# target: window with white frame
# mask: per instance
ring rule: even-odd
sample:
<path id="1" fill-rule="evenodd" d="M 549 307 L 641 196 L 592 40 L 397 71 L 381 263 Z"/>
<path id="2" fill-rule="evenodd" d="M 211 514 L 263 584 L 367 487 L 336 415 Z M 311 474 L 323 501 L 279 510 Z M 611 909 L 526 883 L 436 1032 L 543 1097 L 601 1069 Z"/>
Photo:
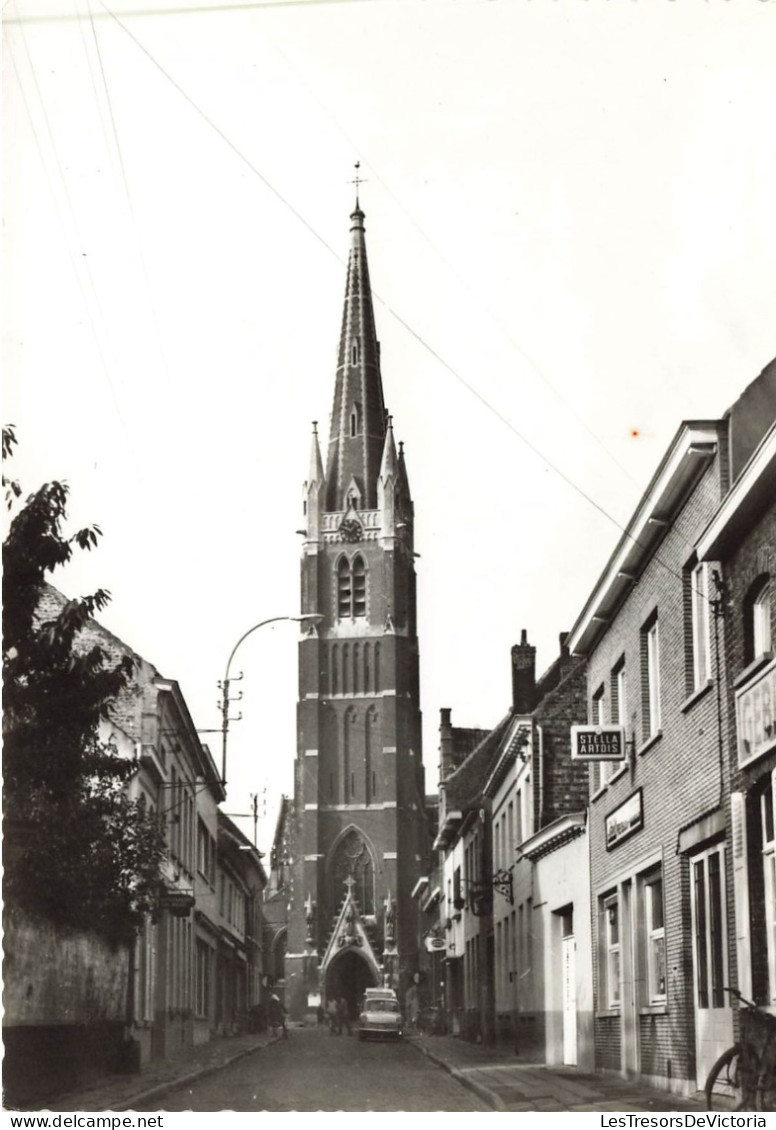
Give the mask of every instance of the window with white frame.
<path id="1" fill-rule="evenodd" d="M 755 657 L 772 651 L 771 610 L 771 579 L 767 578 L 762 584 L 754 599 L 752 609 L 752 620 L 754 653 Z"/>
<path id="2" fill-rule="evenodd" d="M 707 563 L 699 563 L 690 571 L 691 642 L 692 646 L 692 689 L 697 690 L 704 686 L 711 674 L 710 653 L 710 612 L 708 574 L 709 567 Z"/>
<path id="3" fill-rule="evenodd" d="M 776 1003 L 776 836 L 774 832 L 776 821 L 774 809 L 774 772 L 770 777 L 766 788 L 760 797 L 760 809 L 762 854 L 764 877 L 764 919 L 766 930 L 766 939 L 768 974 L 768 1000 L 770 1004 Z"/>
<path id="4" fill-rule="evenodd" d="M 620 935 L 619 902 L 616 894 L 603 899 L 603 976 L 602 993 L 606 1008 L 617 1009 L 620 1005 Z"/>
<path id="5" fill-rule="evenodd" d="M 604 705 L 605 687 L 602 683 L 591 697 L 590 720 L 593 726 L 601 725 L 605 723 Z M 612 774 L 611 767 L 613 763 L 609 762 L 594 762 L 592 766 L 593 792 L 597 792 L 606 782 Z"/>
<path id="6" fill-rule="evenodd" d="M 649 1003 L 660 1003 L 666 1000 L 666 967 L 663 887 L 662 872 L 648 874 L 643 883 L 644 915 L 646 954 L 647 991 Z"/>
<path id="7" fill-rule="evenodd" d="M 642 630 L 642 701 L 643 739 L 647 739 L 659 733 L 661 723 L 660 698 L 660 665 L 659 622 L 656 613 L 647 621 Z"/>

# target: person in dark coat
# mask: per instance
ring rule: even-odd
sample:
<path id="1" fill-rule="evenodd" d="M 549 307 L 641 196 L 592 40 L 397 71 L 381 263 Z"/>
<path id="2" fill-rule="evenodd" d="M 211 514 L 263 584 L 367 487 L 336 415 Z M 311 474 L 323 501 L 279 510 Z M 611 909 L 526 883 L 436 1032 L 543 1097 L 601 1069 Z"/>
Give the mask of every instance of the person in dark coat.
<path id="1" fill-rule="evenodd" d="M 335 998 L 329 1000 L 327 1008 L 330 1032 L 330 1035 L 341 1034 L 341 1029 L 338 1004 Z"/>
<path id="2" fill-rule="evenodd" d="M 341 1034 L 343 1027 L 346 1027 L 348 1035 L 352 1035 L 352 1030 L 349 1007 L 346 999 L 343 997 L 338 1001 L 339 1029 Z"/>
<path id="3" fill-rule="evenodd" d="M 288 1036 L 286 1021 L 286 1014 L 284 1006 L 276 994 L 272 994 L 269 1004 L 269 1021 L 274 1035 L 278 1028 L 282 1028 L 283 1038 L 287 1040 Z"/>

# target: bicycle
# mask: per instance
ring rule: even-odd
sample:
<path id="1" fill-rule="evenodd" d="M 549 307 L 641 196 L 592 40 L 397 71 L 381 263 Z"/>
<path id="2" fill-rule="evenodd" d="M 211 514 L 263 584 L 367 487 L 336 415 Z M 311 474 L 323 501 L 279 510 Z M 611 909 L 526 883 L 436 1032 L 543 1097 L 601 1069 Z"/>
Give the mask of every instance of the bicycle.
<path id="1" fill-rule="evenodd" d="M 776 1111 L 776 1017 L 745 998 L 737 989 L 726 986 L 725 990 L 738 1000 L 740 1005 L 740 1040 L 721 1055 L 712 1067 L 707 1078 L 704 1091 L 708 1110 L 745 1111 Z"/>

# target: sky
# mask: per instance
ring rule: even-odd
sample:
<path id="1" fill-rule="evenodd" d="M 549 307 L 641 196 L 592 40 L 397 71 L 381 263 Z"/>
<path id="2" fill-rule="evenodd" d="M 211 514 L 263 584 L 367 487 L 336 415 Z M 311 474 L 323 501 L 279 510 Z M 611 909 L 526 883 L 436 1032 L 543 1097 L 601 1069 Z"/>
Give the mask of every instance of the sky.
<path id="1" fill-rule="evenodd" d="M 3 422 L 15 424 L 19 443 L 12 470 L 27 491 L 55 477 L 71 487 L 70 529 L 96 522 L 104 532 L 98 548 L 52 578 L 71 597 L 105 586 L 113 595 L 101 622 L 181 687 L 196 725 L 220 762 L 219 682 L 234 644 L 254 623 L 298 613 L 302 506 L 313 419 L 327 437 L 358 160 L 386 401 L 405 449 L 415 509 L 426 791 L 437 788 L 439 708 L 452 707 L 454 725 L 494 726 L 511 704 L 510 647 L 526 629 L 541 671 L 551 664 L 682 419 L 719 417 L 776 354 L 776 26 L 773 0 L 307 0 L 218 4 L 174 0 L 7 0 L 3 7 Z M 270 845 L 279 797 L 294 787 L 297 624 L 278 621 L 241 643 L 232 668 L 244 695 L 229 735 L 227 812 L 250 812 L 252 793 L 260 796 L 259 846 Z"/>

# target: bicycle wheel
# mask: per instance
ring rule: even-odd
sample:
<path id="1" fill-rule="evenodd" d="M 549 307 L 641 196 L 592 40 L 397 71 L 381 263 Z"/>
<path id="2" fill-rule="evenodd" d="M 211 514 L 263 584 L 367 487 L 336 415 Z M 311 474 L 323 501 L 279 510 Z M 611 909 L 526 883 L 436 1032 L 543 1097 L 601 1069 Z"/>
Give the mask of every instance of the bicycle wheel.
<path id="1" fill-rule="evenodd" d="M 710 1070 L 705 1087 L 705 1095 L 708 1110 L 717 1111 L 757 1110 L 755 1091 L 757 1087 L 747 1087 L 745 1083 L 745 1073 L 742 1063 L 743 1058 L 749 1066 L 749 1072 L 752 1073 L 752 1065 L 756 1065 L 758 1058 L 755 1050 L 747 1045 L 746 1053 L 743 1057 L 741 1043 L 734 1045 L 721 1055 Z M 756 1066 L 754 1072 L 756 1078 Z"/>

